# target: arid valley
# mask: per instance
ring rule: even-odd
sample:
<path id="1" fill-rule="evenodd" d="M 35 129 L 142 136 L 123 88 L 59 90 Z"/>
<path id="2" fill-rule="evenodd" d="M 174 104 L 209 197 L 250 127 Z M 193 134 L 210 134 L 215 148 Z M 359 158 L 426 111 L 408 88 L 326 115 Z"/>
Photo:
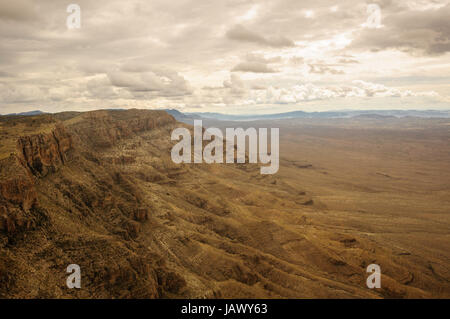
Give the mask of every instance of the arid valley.
<path id="1" fill-rule="evenodd" d="M 347 118 L 265 120 L 240 122 L 205 120 L 205 126 L 228 127 L 278 127 L 280 131 L 280 169 L 275 175 L 260 175 L 258 164 L 175 164 L 170 159 L 171 132 L 174 128 L 189 125 L 178 122 L 166 112 L 142 110 L 69 112 L 31 116 L 1 116 L 0 124 L 0 298 L 49 298 L 450 298 L 450 120 L 446 118 L 359 116 Z M 66 289 L 66 266 L 77 263 L 82 269 L 82 289 Z M 368 289 L 366 267 L 373 262 L 381 267 L 381 289 Z"/>

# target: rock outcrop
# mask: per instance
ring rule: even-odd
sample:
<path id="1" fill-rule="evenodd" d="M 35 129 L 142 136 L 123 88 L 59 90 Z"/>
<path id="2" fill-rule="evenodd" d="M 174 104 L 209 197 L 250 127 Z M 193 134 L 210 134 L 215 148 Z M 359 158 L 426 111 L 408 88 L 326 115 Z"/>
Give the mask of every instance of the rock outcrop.
<path id="1" fill-rule="evenodd" d="M 93 112 L 55 115 L 53 119 L 56 124 L 50 123 L 40 132 L 17 137 L 15 152 L 0 161 L 0 298 L 13 296 L 30 297 L 45 297 L 112 298 L 158 298 L 170 293 L 179 293 L 185 283 L 184 278 L 166 268 L 164 259 L 141 244 L 139 238 L 151 218 L 150 202 L 145 201 L 132 176 L 121 171 L 126 165 L 136 165 L 135 150 L 131 153 L 121 153 L 123 143 L 131 150 L 133 145 L 141 145 L 139 134 L 155 135 L 157 140 L 166 135 L 168 125 L 177 124 L 173 117 L 162 111 L 97 111 Z M 65 290 L 65 271 L 62 267 L 75 262 L 82 267 L 84 291 Z M 50 280 L 44 279 L 51 272 Z M 133 138 L 138 139 L 128 145 Z"/>
<path id="2" fill-rule="evenodd" d="M 34 224 L 34 220 L 29 218 L 31 211 L 37 206 L 37 195 L 33 179 L 29 175 L 25 168 L 18 164 L 15 156 L 11 157 L 0 162 L 0 232 L 2 231 L 11 234 L 22 229 L 30 229 Z"/>
<path id="3" fill-rule="evenodd" d="M 96 111 L 88 112 L 82 115 L 82 120 L 73 127 L 74 131 L 82 140 L 81 142 L 87 143 L 96 148 L 103 148 L 110 147 L 116 144 L 119 140 L 130 137 L 134 134 L 150 130 L 167 126 L 169 124 L 175 124 L 176 120 L 170 115 L 163 111 L 158 111 L 132 110 L 130 111 Z"/>
<path id="4" fill-rule="evenodd" d="M 38 134 L 30 136 L 21 137 L 17 142 L 17 157 L 19 161 L 32 175 L 41 177 L 55 171 L 60 164 L 64 164 L 67 158 L 68 151 L 73 148 L 71 135 L 68 133 L 63 125 L 58 124 L 52 132 L 48 134 Z"/>
<path id="5" fill-rule="evenodd" d="M 1 161 L 0 166 L 0 173 L 1 177 L 0 186 L 0 230 L 8 234 L 12 234 L 22 230 L 30 230 L 37 224 L 38 220 L 41 216 L 35 216 L 38 209 L 38 202 L 35 184 L 35 179 L 46 175 L 57 170 L 58 166 L 63 164 L 67 159 L 68 152 L 73 148 L 72 141 L 70 134 L 66 130 L 63 125 L 59 124 L 49 133 L 45 134 L 43 133 L 20 137 L 17 142 L 16 153 L 8 158 Z"/>

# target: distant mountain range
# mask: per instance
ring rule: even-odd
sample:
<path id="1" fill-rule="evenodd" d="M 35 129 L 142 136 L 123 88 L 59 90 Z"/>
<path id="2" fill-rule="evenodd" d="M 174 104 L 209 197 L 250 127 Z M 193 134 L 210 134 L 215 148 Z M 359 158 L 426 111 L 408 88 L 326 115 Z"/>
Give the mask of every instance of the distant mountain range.
<path id="1" fill-rule="evenodd" d="M 313 112 L 296 111 L 290 112 L 270 114 L 250 114 L 238 115 L 217 113 L 205 112 L 183 113 L 177 110 L 166 110 L 178 120 L 197 119 L 209 119 L 235 121 L 267 120 L 272 119 L 312 118 L 345 118 L 360 117 L 381 118 L 398 117 L 396 118 L 407 117 L 436 118 L 450 118 L 450 110 L 444 110 L 440 111 L 436 110 L 359 110 L 337 111 Z"/>
<path id="2" fill-rule="evenodd" d="M 4 115 L 7 116 L 33 116 L 47 113 L 39 110 L 33 110 L 33 111 L 17 113 L 12 113 Z"/>
<path id="3" fill-rule="evenodd" d="M 395 117 L 399 118 L 406 117 L 433 118 L 450 118 L 450 110 L 353 110 L 335 111 L 313 112 L 295 111 L 282 113 L 266 114 L 245 114 L 241 115 L 216 113 L 210 112 L 188 112 L 184 113 L 174 109 L 165 109 L 166 112 L 173 116 L 178 120 L 206 119 L 210 119 L 232 121 L 244 121 L 259 120 L 282 119 L 305 118 L 348 118 L 357 117 L 384 118 Z M 33 116 L 47 113 L 39 110 L 35 110 L 33 111 L 8 114 L 4 116 Z"/>

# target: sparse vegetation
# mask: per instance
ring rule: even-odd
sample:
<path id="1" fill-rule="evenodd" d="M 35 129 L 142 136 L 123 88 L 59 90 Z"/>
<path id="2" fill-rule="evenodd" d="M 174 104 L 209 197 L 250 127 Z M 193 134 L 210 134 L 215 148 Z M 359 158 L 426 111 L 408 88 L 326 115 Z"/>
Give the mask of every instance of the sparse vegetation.
<path id="1" fill-rule="evenodd" d="M 132 110 L 117 112 L 66 113 L 28 118 L 0 118 L 1 153 L 0 172 L 0 297 L 156 298 L 160 297 L 221 298 L 376 297 L 450 297 L 448 262 L 450 153 L 448 147 L 449 126 L 441 126 L 438 118 L 416 131 L 411 130 L 411 118 L 406 131 L 396 119 L 383 120 L 384 128 L 360 129 L 357 121 L 285 120 L 275 124 L 282 127 L 280 172 L 273 177 L 260 177 L 258 165 L 176 165 L 170 159 L 170 130 L 180 125 L 164 112 Z M 65 290 L 65 268 L 70 262 L 82 266 L 84 290 Z M 370 290 L 365 287 L 366 266 L 375 261 L 382 267 L 382 290 Z M 50 147 L 45 136 L 53 133 L 58 122 L 69 136 L 65 143 Z M 23 156 L 24 149 L 16 149 L 19 136 L 29 136 L 28 156 Z"/>

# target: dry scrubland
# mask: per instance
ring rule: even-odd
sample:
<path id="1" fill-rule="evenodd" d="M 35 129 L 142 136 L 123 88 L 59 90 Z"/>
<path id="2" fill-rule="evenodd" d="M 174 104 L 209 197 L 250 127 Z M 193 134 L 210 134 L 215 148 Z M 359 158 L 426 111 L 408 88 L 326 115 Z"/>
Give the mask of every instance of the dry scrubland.
<path id="1" fill-rule="evenodd" d="M 171 130 L 181 125 L 165 112 L 131 110 L 57 114 L 28 117 L 0 118 L 0 297 L 165 298 L 177 297 L 200 298 L 232 297 L 243 298 L 375 298 L 450 297 L 450 167 L 450 120 L 360 118 L 333 120 L 289 120 L 265 122 L 209 122 L 216 127 L 244 126 L 280 127 L 280 171 L 274 175 L 259 175 L 259 166 L 246 164 L 208 165 L 176 165 L 170 161 Z M 82 271 L 82 290 L 70 290 L 65 287 L 65 267 L 72 263 L 80 264 Z M 382 273 L 382 289 L 372 291 L 366 287 L 366 266 L 372 263 L 380 264 Z"/>

